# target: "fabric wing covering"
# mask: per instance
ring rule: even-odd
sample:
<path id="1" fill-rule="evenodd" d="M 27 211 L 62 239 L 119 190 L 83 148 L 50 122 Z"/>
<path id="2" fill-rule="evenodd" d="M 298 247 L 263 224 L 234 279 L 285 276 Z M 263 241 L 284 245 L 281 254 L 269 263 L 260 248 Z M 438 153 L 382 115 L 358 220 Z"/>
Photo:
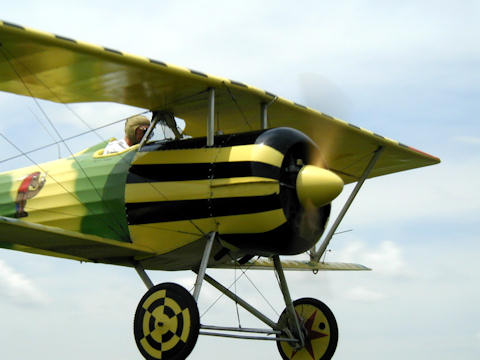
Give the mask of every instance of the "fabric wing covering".
<path id="1" fill-rule="evenodd" d="M 61 36 L 28 29 L 21 26 L 0 21 L 0 90 L 17 94 L 35 97 L 61 103 L 94 102 L 112 102 L 130 105 L 151 110 L 168 110 L 186 122 L 185 133 L 194 137 L 205 136 L 208 105 L 208 88 L 215 88 L 215 128 L 226 134 L 260 129 L 261 103 L 271 103 L 268 109 L 269 127 L 285 126 L 295 128 L 309 135 L 318 145 L 324 166 L 340 175 L 346 184 L 357 181 L 366 167 L 375 150 L 382 146 L 384 150 L 369 177 L 373 177 L 439 163 L 439 159 L 395 141 L 251 86 L 235 81 L 168 64 L 160 61 L 128 54 L 112 49 L 88 44 Z"/>

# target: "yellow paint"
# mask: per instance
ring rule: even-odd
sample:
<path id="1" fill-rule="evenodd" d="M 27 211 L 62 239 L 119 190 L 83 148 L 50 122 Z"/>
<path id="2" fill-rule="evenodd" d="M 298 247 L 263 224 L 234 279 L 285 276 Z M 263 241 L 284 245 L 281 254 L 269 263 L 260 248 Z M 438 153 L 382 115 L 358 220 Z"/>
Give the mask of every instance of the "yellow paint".
<path id="1" fill-rule="evenodd" d="M 280 190 L 278 181 L 271 179 L 251 177 L 251 181 L 245 181 L 245 177 L 236 183 L 236 178 L 225 179 L 224 183 L 213 181 L 212 182 L 211 194 L 212 198 L 227 198 L 236 197 L 259 196 L 265 195 L 278 194 Z"/>
<path id="2" fill-rule="evenodd" d="M 190 334 L 191 324 L 190 310 L 187 308 L 182 311 L 183 321 L 183 326 L 182 333 L 180 337 L 180 339 L 184 342 L 186 342 Z"/>
<path id="3" fill-rule="evenodd" d="M 125 202 L 129 203 L 169 201 L 192 200 L 214 198 L 253 196 L 268 195 L 279 192 L 279 186 L 276 180 L 258 177 L 242 177 L 236 178 L 205 180 L 178 181 L 164 182 L 138 183 L 126 184 Z"/>
<path id="4" fill-rule="evenodd" d="M 176 301 L 169 297 L 165 297 L 165 307 L 169 308 L 174 312 L 175 316 L 171 318 L 167 325 L 170 331 L 176 333 L 178 326 L 178 316 L 182 311 L 182 310 Z M 171 339 L 164 343 L 162 343 L 162 351 L 168 351 L 172 349 L 178 342 L 180 338 L 175 335 Z M 183 330 L 188 329 L 187 324 L 184 324 Z"/>
<path id="5" fill-rule="evenodd" d="M 197 219 L 189 221 L 188 220 L 129 226 L 131 236 L 135 244 L 147 246 L 153 250 L 157 254 L 164 254 L 193 242 L 204 236 L 212 231 L 218 231 L 220 235 L 223 234 L 260 233 L 272 230 L 286 222 L 286 219 L 282 209 L 275 210 L 250 214 L 235 215 L 212 218 Z"/>
<path id="6" fill-rule="evenodd" d="M 75 194 L 75 182 L 78 176 L 78 170 L 73 168 L 74 162 L 73 158 L 67 158 L 45 163 L 38 166 L 32 166 L 16 170 L 9 173 L 13 180 L 12 186 L 10 190 L 12 199 L 16 199 L 18 188 L 25 177 L 34 172 L 38 171 L 45 175 L 46 180 L 44 186 L 37 195 L 32 198 L 27 200 L 25 210 L 29 213 L 28 221 L 58 227 L 69 230 L 79 231 L 82 219 L 88 212 L 87 207 L 78 198 Z"/>
<path id="7" fill-rule="evenodd" d="M 305 321 L 311 317 L 316 312 L 315 319 L 312 326 L 314 330 L 328 335 L 325 337 L 318 338 L 311 341 L 312 347 L 314 354 L 314 359 L 320 359 L 325 353 L 328 347 L 330 340 L 330 333 L 331 335 L 330 325 L 324 313 L 314 306 L 306 304 L 300 304 L 295 307 L 296 312 Z M 294 349 L 288 342 L 280 342 L 282 349 L 289 359 L 296 360 L 312 360 L 312 358 L 308 351 L 305 347 L 301 349 L 292 356 Z M 319 325 L 322 321 L 325 325 L 325 328 L 320 330 Z"/>
<path id="8" fill-rule="evenodd" d="M 145 337 L 140 340 L 140 343 L 143 349 L 154 358 L 157 359 L 162 359 L 162 351 L 157 350 L 150 346 Z"/>
<path id="9" fill-rule="evenodd" d="M 297 177 L 296 186 L 298 197 L 303 206 L 307 207 L 313 204 L 314 206 L 319 207 L 323 206 L 329 203 L 339 195 L 343 189 L 344 184 L 341 178 L 329 170 L 323 169 L 316 166 L 308 165 L 302 167 Z"/>
<path id="10" fill-rule="evenodd" d="M 165 298 L 166 294 L 166 290 L 158 290 L 151 294 L 145 301 L 142 306 L 145 310 L 147 310 L 153 302 L 162 298 Z"/>
<path id="11" fill-rule="evenodd" d="M 220 217 L 215 219 L 207 218 L 188 221 L 178 221 L 129 226 L 131 237 L 135 243 L 147 245 L 153 248 L 158 254 L 164 254 L 195 241 L 212 231 L 217 231 L 221 233 L 257 233 L 269 231 L 282 224 L 286 221 L 282 209 L 263 213 Z M 259 177 L 250 176 L 244 177 L 145 183 L 132 183 L 126 185 L 125 199 L 126 203 L 156 202 L 261 196 L 279 194 L 280 188 L 277 180 Z M 167 150 L 137 153 L 132 164 L 136 165 L 159 164 L 185 164 L 251 161 L 258 161 L 275 166 L 280 167 L 283 160 L 283 154 L 271 147 L 260 144 L 242 145 L 223 148 L 207 148 Z"/>
<path id="12" fill-rule="evenodd" d="M 209 180 L 194 180 L 192 181 L 180 181 L 149 183 L 134 183 L 126 185 L 125 200 L 128 203 L 159 201 L 169 201 L 186 200 L 205 199 L 209 197 L 210 193 L 210 187 Z"/>
<path id="13" fill-rule="evenodd" d="M 0 90 L 30 96 L 32 92 L 39 98 L 62 103 L 97 101 L 111 101 L 148 109 L 167 109 L 186 121 L 185 133 L 192 136 L 206 136 L 206 111 L 208 98 L 191 97 L 192 93 L 211 87 L 215 88 L 219 97 L 234 97 L 235 101 L 219 101 L 216 105 L 216 115 L 220 121 L 221 130 L 226 134 L 259 129 L 260 121 L 246 122 L 245 119 L 254 119 L 258 117 L 260 103 L 276 99 L 269 107 L 269 125 L 273 127 L 286 126 L 296 128 L 311 137 L 319 147 L 329 168 L 341 170 L 350 163 L 340 160 L 347 154 L 353 154 L 351 160 L 359 166 L 342 177 L 346 183 L 354 182 L 368 164 L 370 154 L 380 146 L 386 147 L 380 160 L 375 166 L 370 177 L 438 163 L 439 159 L 413 149 L 400 146 L 398 142 L 379 137 L 368 131 L 355 128 L 346 123 L 309 108 L 303 108 L 281 97 L 274 97 L 262 90 L 254 87 L 238 87 L 226 79 L 209 75 L 205 77 L 197 75 L 185 68 L 171 65 L 165 66 L 153 63 L 146 58 L 109 52 L 100 47 L 81 42 L 74 43 L 57 38 L 50 34 L 28 29 L 23 30 L 7 25 L 0 25 L 0 34 L 3 46 L 12 55 L 10 62 L 28 64 L 28 90 L 15 73 L 10 71 L 8 62 L 2 62 L 0 71 L 4 75 L 0 83 Z M 84 69 L 92 69 L 88 74 Z"/>
<path id="14" fill-rule="evenodd" d="M 135 165 L 149 164 L 166 164 L 189 163 L 229 162 L 242 161 L 258 161 L 259 159 L 263 162 L 280 167 L 283 159 L 283 154 L 271 147 L 260 144 L 254 144 L 250 145 L 242 145 L 230 147 L 218 148 L 185 149 L 177 150 L 167 150 L 147 152 L 138 152 L 133 162 Z"/>
<path id="15" fill-rule="evenodd" d="M 134 243 L 147 246 L 155 252 L 159 254 L 164 254 L 193 242 L 212 231 L 216 230 L 216 224 L 213 218 L 208 218 L 204 219 L 200 219 L 160 223 L 140 225 L 129 225 L 130 234 Z"/>
<path id="16" fill-rule="evenodd" d="M 215 218 L 218 224 L 218 230 L 220 234 L 239 234 L 243 233 L 247 234 L 252 233 L 260 233 L 272 230 L 286 222 L 286 219 L 282 209 L 278 209 L 264 212 L 250 214 L 227 216 L 219 217 Z"/>

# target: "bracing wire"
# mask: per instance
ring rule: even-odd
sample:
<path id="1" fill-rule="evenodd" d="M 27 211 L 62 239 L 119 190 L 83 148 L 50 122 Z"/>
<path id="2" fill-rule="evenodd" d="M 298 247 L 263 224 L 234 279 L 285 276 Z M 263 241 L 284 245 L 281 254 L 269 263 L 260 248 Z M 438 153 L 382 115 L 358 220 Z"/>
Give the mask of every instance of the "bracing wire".
<path id="1" fill-rule="evenodd" d="M 78 119 L 90 130 L 94 132 L 96 136 L 101 140 L 99 141 L 105 141 L 97 132 L 93 131 L 91 126 L 75 111 L 73 109 L 69 104 L 63 101 L 58 94 L 57 94 L 44 82 L 27 66 L 21 61 L 18 59 L 16 59 L 16 62 L 26 69 L 29 74 L 34 77 L 37 82 L 39 83 L 53 95 L 53 97 L 57 99 L 59 103 L 63 104 L 74 116 Z M 10 62 L 6 55 L 7 53 L 12 59 L 13 57 L 12 55 L 6 47 L 0 47 L 3 49 L 2 53 L 5 52 L 3 55 L 10 65 L 11 66 Z M 18 73 L 14 70 L 17 75 L 18 77 Z"/>
<path id="2" fill-rule="evenodd" d="M 63 139 L 65 141 L 69 141 L 80 137 L 101 129 L 114 125 L 121 122 L 125 122 L 127 118 L 122 118 L 122 119 L 109 123 L 87 131 L 85 131 Z M 30 154 L 62 143 L 62 141 L 55 141 L 55 142 L 38 147 L 34 149 L 23 152 L 26 154 Z M 0 160 L 0 164 L 12 160 L 25 156 L 22 154 L 16 155 Z M 150 111 L 144 111 L 136 115 L 144 115 Z"/>
<path id="3" fill-rule="evenodd" d="M 52 133 L 51 133 L 45 125 L 40 119 L 29 106 L 28 108 L 29 110 L 39 124 L 53 141 L 56 142 L 56 140 Z M 61 158 L 61 152 L 60 143 L 57 143 L 58 158 Z"/>
<path id="4" fill-rule="evenodd" d="M 236 106 L 242 117 L 245 122 L 250 130 L 252 130 L 253 129 L 249 122 L 240 105 L 235 97 L 228 86 L 227 86 L 225 82 L 223 82 L 223 84 L 227 90 L 232 100 Z"/>
<path id="5" fill-rule="evenodd" d="M 27 66 L 17 59 L 16 61 L 22 66 L 41 84 L 61 103 L 69 109 L 80 121 L 86 125 L 89 131 L 67 138 L 63 138 L 51 120 L 43 109 L 15 66 L 11 61 L 12 56 L 6 47 L 0 47 L 0 51 L 16 75 L 20 80 L 27 91 L 41 112 L 60 140 L 55 142 L 27 152 L 29 153 L 55 145 L 63 144 L 67 149 L 73 159 L 97 195 L 102 205 L 108 211 L 108 205 L 105 201 L 80 163 L 75 156 L 66 142 L 67 141 L 87 133 L 94 132 L 103 142 L 103 138 L 98 135 L 96 130 L 109 125 L 105 125 L 94 129 L 87 123 L 66 103 L 45 83 L 32 72 Z M 0 163 L 11 160 L 18 157 L 25 156 L 30 160 L 33 161 L 25 152 L 19 151 L 21 155 L 10 157 L 0 161 Z M 206 91 L 202 91 L 188 96 L 183 99 L 178 99 L 172 103 L 184 101 L 187 99 L 197 96 Z M 201 228 L 191 220 L 188 221 L 203 235 L 205 235 Z M 156 192 L 157 192 L 163 197 L 168 200 L 168 198 L 150 183 Z M 114 222 L 119 221 L 114 217 Z M 127 161 L 123 157 L 122 161 Z M 81 202 L 76 196 L 77 201 Z M 57 184 L 59 183 L 55 180 L 54 180 Z M 88 208 L 87 204 L 84 205 Z M 19 149 L 15 146 L 18 151 Z M 115 230 L 114 232 L 118 234 Z M 40 166 L 34 162 L 38 166 Z"/>
<path id="6" fill-rule="evenodd" d="M 251 262 L 248 267 L 244 268 L 243 269 L 240 265 L 239 268 L 242 272 L 227 288 L 228 289 L 232 288 L 244 275 L 247 279 L 248 277 L 246 273 L 254 264 L 254 262 Z M 214 305 L 216 305 L 219 300 L 225 295 L 222 293 L 215 299 L 201 315 L 202 318 Z M 274 312 L 278 315 L 278 313 L 271 303 L 268 301 L 258 288 L 254 285 L 254 287 L 257 291 L 267 303 Z M 236 262 L 235 263 L 235 268 L 237 265 L 236 260 L 231 259 Z M 252 283 L 250 279 L 248 280 Z"/>
<path id="7" fill-rule="evenodd" d="M 239 313 L 238 303 L 235 298 L 235 304 L 236 312 L 238 323 L 239 328 L 241 328 L 240 314 Z M 234 274 L 234 279 L 236 278 L 237 270 L 237 264 L 235 261 Z M 238 283 L 234 282 L 234 291 L 236 297 L 237 295 L 237 284 Z"/>
<path id="8" fill-rule="evenodd" d="M 110 210 L 107 205 L 105 201 L 93 183 L 92 179 L 88 175 L 83 167 L 80 163 L 76 158 L 74 154 L 66 142 L 62 137 L 57 129 L 45 111 L 34 96 L 30 89 L 14 65 L 10 60 L 10 58 L 6 55 L 4 47 L 0 47 L 0 52 L 1 52 L 13 71 L 22 83 L 26 90 L 29 94 L 33 100 L 60 140 L 62 144 L 66 147 L 68 151 L 79 168 L 100 200 L 100 203 L 104 206 L 106 210 Z M 109 222 L 107 222 L 107 226 L 118 235 L 121 237 L 123 235 L 118 233 L 117 229 L 113 228 Z M 122 225 L 118 223 L 118 219 L 111 215 L 109 211 L 106 212 L 113 218 L 113 222 L 118 224 L 120 230 Z M 86 203 L 84 203 L 85 207 L 92 213 L 92 211 Z M 6 137 L 2 135 L 9 143 L 13 145 Z M 15 146 L 18 152 L 19 149 Z M 32 161 L 34 159 L 28 158 Z M 80 203 L 82 202 L 77 198 Z M 39 165 L 34 162 L 34 164 Z M 55 181 L 57 184 L 59 183 Z"/>

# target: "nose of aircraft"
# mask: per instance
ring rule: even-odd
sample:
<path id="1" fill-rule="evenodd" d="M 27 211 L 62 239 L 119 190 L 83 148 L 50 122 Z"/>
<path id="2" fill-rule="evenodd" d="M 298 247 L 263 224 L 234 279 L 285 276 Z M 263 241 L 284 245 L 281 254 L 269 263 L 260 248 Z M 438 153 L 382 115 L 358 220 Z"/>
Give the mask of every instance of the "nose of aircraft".
<path id="1" fill-rule="evenodd" d="M 305 207 L 306 207 L 312 204 L 317 207 L 320 207 L 329 203 L 339 195 L 343 188 L 344 184 L 341 178 L 331 171 L 312 165 L 307 165 L 302 167 L 298 174 L 296 184 L 297 193 L 300 203 Z"/>

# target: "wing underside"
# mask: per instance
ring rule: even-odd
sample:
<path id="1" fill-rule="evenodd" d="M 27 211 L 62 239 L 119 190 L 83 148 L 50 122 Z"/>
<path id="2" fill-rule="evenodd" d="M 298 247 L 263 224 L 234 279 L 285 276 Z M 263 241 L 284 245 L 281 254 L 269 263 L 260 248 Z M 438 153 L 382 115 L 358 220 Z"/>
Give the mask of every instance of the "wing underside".
<path id="1" fill-rule="evenodd" d="M 372 269 L 362 265 L 352 263 L 330 262 L 315 262 L 309 261 L 287 260 L 282 260 L 281 262 L 284 270 L 299 271 L 367 271 Z M 252 260 L 240 266 L 234 263 L 227 263 L 213 266 L 217 268 L 232 269 L 237 269 L 239 268 L 251 270 L 274 270 L 274 265 L 272 259 L 259 259 L 257 260 Z"/>
<path id="2" fill-rule="evenodd" d="M 88 44 L 61 36 L 40 32 L 5 22 L 0 22 L 0 90 L 62 103 L 89 102 L 115 102 L 152 110 L 167 110 L 186 121 L 185 133 L 192 136 L 205 136 L 206 119 L 208 106 L 208 89 L 214 87 L 216 92 L 215 102 L 216 130 L 222 130 L 225 134 L 260 129 L 261 104 L 270 103 L 268 110 L 269 127 L 289 126 L 304 132 L 318 144 L 324 165 L 339 174 L 346 184 L 358 180 L 375 150 L 382 146 L 384 150 L 369 177 L 377 176 L 438 163 L 439 159 L 395 141 L 356 126 L 243 83 L 168 64 L 164 62 L 127 54 L 116 50 Z"/>
<path id="3" fill-rule="evenodd" d="M 155 255 L 155 253 L 145 247 L 139 246 L 135 244 L 118 241 L 48 226 L 27 222 L 16 219 L 5 217 L 0 217 L 0 247 L 15 250 L 70 259 L 75 260 L 89 262 L 98 262 L 122 265 L 132 265 L 134 260 L 140 260 Z"/>

